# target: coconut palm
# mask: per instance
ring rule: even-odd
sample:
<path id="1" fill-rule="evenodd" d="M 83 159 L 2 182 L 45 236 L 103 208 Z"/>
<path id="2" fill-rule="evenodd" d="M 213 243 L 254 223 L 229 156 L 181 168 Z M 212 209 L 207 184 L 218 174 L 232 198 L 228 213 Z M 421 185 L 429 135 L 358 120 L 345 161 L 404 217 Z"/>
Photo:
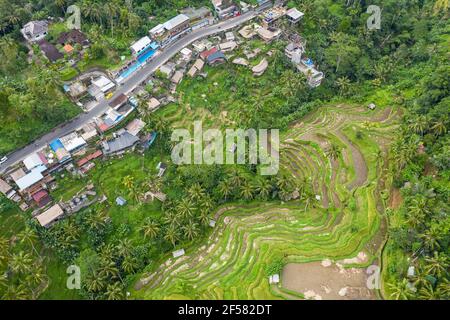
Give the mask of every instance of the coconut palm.
<path id="1" fill-rule="evenodd" d="M 106 299 L 111 300 L 123 300 L 125 297 L 124 293 L 123 288 L 120 282 L 116 282 L 113 284 L 111 284 L 107 286 L 105 294 Z"/>
<path id="2" fill-rule="evenodd" d="M 194 202 L 198 201 L 204 197 L 205 195 L 205 191 L 201 186 L 199 183 L 195 183 L 189 188 L 188 192 L 188 196 L 190 200 Z"/>
<path id="3" fill-rule="evenodd" d="M 18 252 L 20 253 L 14 254 L 11 257 L 11 258 L 9 262 L 9 266 L 12 271 L 18 273 L 24 273 L 30 271 L 30 266 L 32 262 L 32 258 L 29 254 L 22 251 Z"/>
<path id="4" fill-rule="evenodd" d="M 447 256 L 443 253 L 439 253 L 435 251 L 433 256 L 425 258 L 426 263 L 427 261 L 426 267 L 426 271 L 435 276 L 440 277 L 448 272 L 449 262 L 449 260 Z"/>
<path id="5" fill-rule="evenodd" d="M 100 267 L 99 273 L 100 277 L 103 277 L 107 279 L 111 278 L 112 279 L 116 279 L 119 275 L 119 271 L 114 261 L 110 261 L 110 262 L 103 263 Z"/>
<path id="6" fill-rule="evenodd" d="M 133 176 L 128 175 L 124 177 L 122 182 L 123 186 L 129 190 L 133 189 L 135 185 Z"/>
<path id="7" fill-rule="evenodd" d="M 94 272 L 87 277 L 86 282 L 86 287 L 89 292 L 92 292 L 96 293 L 101 291 L 106 287 L 106 283 L 105 278 L 101 276 L 98 272 Z"/>
<path id="8" fill-rule="evenodd" d="M 157 237 L 160 230 L 160 227 L 158 223 L 154 220 L 150 218 L 146 218 L 144 221 L 144 223 L 141 227 L 141 232 L 143 232 L 144 236 L 144 238 L 154 239 Z"/>
<path id="9" fill-rule="evenodd" d="M 336 85 L 339 89 L 339 92 L 341 96 L 347 93 L 349 89 L 351 84 L 349 79 L 347 78 L 349 77 L 343 76 L 345 77 L 341 77 L 336 80 Z"/>
<path id="10" fill-rule="evenodd" d="M 209 210 L 205 209 L 206 208 L 201 208 L 199 214 L 198 219 L 201 224 L 201 225 L 206 226 L 209 224 L 210 220 L 209 214 Z"/>
<path id="11" fill-rule="evenodd" d="M 101 229 L 105 226 L 105 216 L 103 213 L 99 213 L 95 212 L 93 213 L 92 213 L 86 218 L 86 222 L 90 229 L 100 230 Z"/>
<path id="12" fill-rule="evenodd" d="M 408 281 L 405 277 L 402 281 L 396 281 L 393 283 L 388 283 L 388 286 L 391 292 L 391 296 L 396 300 L 407 300 L 412 297 L 411 296 L 411 291 L 408 287 Z"/>
<path id="13" fill-rule="evenodd" d="M 183 228 L 183 233 L 186 238 L 191 241 L 195 239 L 198 236 L 199 232 L 198 224 L 192 221 L 188 221 L 188 222 Z"/>
<path id="14" fill-rule="evenodd" d="M 122 265 L 122 268 L 126 273 L 131 274 L 138 268 L 138 261 L 136 257 L 128 256 L 123 260 L 121 267 Z"/>
<path id="15" fill-rule="evenodd" d="M 192 217 L 196 208 L 195 208 L 194 204 L 188 199 L 184 198 L 178 202 L 176 206 L 176 209 L 180 216 L 185 219 L 188 218 Z"/>
<path id="16" fill-rule="evenodd" d="M 29 227 L 27 227 L 22 231 L 20 232 L 18 236 L 20 240 L 20 243 L 26 243 L 30 245 L 36 254 L 37 255 L 39 256 L 39 254 L 34 245 L 35 240 L 36 242 L 37 237 L 34 230 Z"/>
<path id="17" fill-rule="evenodd" d="M 445 134 L 446 132 L 447 134 L 447 127 L 444 121 L 443 120 L 439 120 L 435 122 L 431 128 L 435 134 L 436 136 L 440 136 Z"/>
<path id="18" fill-rule="evenodd" d="M 441 294 L 439 289 L 435 289 L 430 283 L 426 283 L 419 291 L 419 298 L 423 300 L 438 300 L 441 298 Z"/>
<path id="19" fill-rule="evenodd" d="M 421 116 L 418 116 L 413 119 L 412 120 L 409 125 L 410 129 L 415 133 L 422 135 L 426 132 L 425 131 L 428 127 L 429 121 L 428 117 L 424 115 L 419 115 Z"/>
<path id="20" fill-rule="evenodd" d="M 23 284 L 15 285 L 16 284 L 12 284 L 8 286 L 6 291 L 2 298 L 4 300 L 27 300 L 29 297 L 29 295 L 26 288 Z"/>
<path id="21" fill-rule="evenodd" d="M 244 178 L 243 178 L 241 173 L 239 170 L 235 169 L 230 173 L 228 178 L 231 184 L 237 187 L 240 187 L 243 182 Z"/>
<path id="22" fill-rule="evenodd" d="M 7 261 L 10 255 L 9 250 L 9 241 L 6 239 L 2 237 L 0 237 L 0 265 L 1 265 Z"/>
<path id="23" fill-rule="evenodd" d="M 270 194 L 272 190 L 272 185 L 269 179 L 265 178 L 261 178 L 257 180 L 256 185 L 256 190 L 261 198 L 263 199 L 267 199 Z"/>
<path id="24" fill-rule="evenodd" d="M 222 197 L 223 197 L 226 201 L 231 194 L 232 194 L 233 190 L 233 188 L 231 182 L 228 180 L 223 180 L 219 183 L 218 188 L 219 192 Z"/>
<path id="25" fill-rule="evenodd" d="M 423 241 L 425 246 L 430 250 L 440 249 L 440 245 L 439 241 L 441 237 L 440 230 L 439 230 L 437 225 L 432 225 L 431 227 L 422 234 L 421 233 L 420 237 Z"/>
<path id="26" fill-rule="evenodd" d="M 105 263 L 109 263 L 113 261 L 114 261 L 116 251 L 114 246 L 111 244 L 107 244 L 103 246 L 102 247 L 99 254 L 100 259 Z"/>
<path id="27" fill-rule="evenodd" d="M 253 185 L 249 182 L 245 182 L 241 187 L 240 195 L 246 200 L 250 200 L 253 199 L 253 195 L 254 189 Z"/>
<path id="28" fill-rule="evenodd" d="M 436 0 L 433 9 L 435 14 L 438 14 L 442 12 L 445 13 L 449 10 L 449 6 L 450 6 L 449 0 Z"/>
<path id="29" fill-rule="evenodd" d="M 171 225 L 166 230 L 164 237 L 165 240 L 169 242 L 175 247 L 177 242 L 179 239 L 179 234 L 177 230 Z"/>
<path id="30" fill-rule="evenodd" d="M 176 227 L 179 227 L 181 224 L 182 217 L 181 216 L 179 213 L 176 213 L 172 211 L 166 211 L 165 215 L 163 219 L 165 224 Z"/>
<path id="31" fill-rule="evenodd" d="M 128 257 L 131 253 L 133 248 L 133 246 L 130 240 L 128 239 L 120 239 L 116 247 L 116 251 L 119 256 L 124 258 Z"/>

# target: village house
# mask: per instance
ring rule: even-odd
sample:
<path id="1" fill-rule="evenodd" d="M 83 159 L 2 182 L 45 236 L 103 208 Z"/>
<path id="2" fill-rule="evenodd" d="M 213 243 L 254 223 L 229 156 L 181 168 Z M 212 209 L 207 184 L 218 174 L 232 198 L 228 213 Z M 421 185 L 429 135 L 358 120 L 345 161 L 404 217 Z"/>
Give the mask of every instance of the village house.
<path id="1" fill-rule="evenodd" d="M 200 53 L 206 50 L 209 50 L 214 47 L 213 46 L 212 42 L 206 39 L 202 39 L 204 40 L 200 40 L 193 43 L 192 45 L 195 51 L 195 52 Z"/>
<path id="2" fill-rule="evenodd" d="M 86 124 L 79 130 L 79 133 L 84 140 L 87 141 L 88 141 L 98 136 L 98 132 L 96 126 L 94 122 L 90 122 Z"/>
<path id="3" fill-rule="evenodd" d="M 188 72 L 188 74 L 190 77 L 194 77 L 197 73 L 198 72 L 202 70 L 204 66 L 204 61 L 200 58 L 196 60 L 194 64 L 190 69 Z"/>
<path id="4" fill-rule="evenodd" d="M 0 191 L 3 195 L 9 199 L 11 199 L 15 194 L 16 193 L 12 186 L 11 186 L 5 181 L 1 179 L 0 180 Z"/>
<path id="5" fill-rule="evenodd" d="M 257 25 L 248 25 L 246 26 L 245 26 L 241 29 L 238 31 L 239 35 L 243 37 L 244 39 L 248 40 L 252 38 L 256 35 L 256 30 L 261 27 Z"/>
<path id="6" fill-rule="evenodd" d="M 254 76 L 259 76 L 263 75 L 266 70 L 268 67 L 268 63 L 267 59 L 264 58 L 260 63 L 252 68 L 252 73 L 253 71 Z"/>
<path id="7" fill-rule="evenodd" d="M 150 111 L 154 111 L 158 109 L 161 106 L 161 102 L 157 99 L 153 97 L 151 98 L 150 99 L 148 103 L 148 107 Z"/>
<path id="8" fill-rule="evenodd" d="M 168 79 L 172 76 L 175 71 L 176 66 L 173 62 L 169 62 L 159 68 L 159 71 Z"/>
<path id="9" fill-rule="evenodd" d="M 52 200 L 49 194 L 46 190 L 42 189 L 32 195 L 32 198 L 33 200 L 39 208 L 43 208 L 44 207 L 52 201 Z"/>
<path id="10" fill-rule="evenodd" d="M 188 8 L 181 11 L 182 14 L 186 15 L 189 19 L 189 23 L 193 31 L 194 30 L 203 27 L 212 23 L 213 21 L 212 15 L 211 11 L 207 8 L 206 7 L 202 7 L 197 9 L 193 8 Z"/>
<path id="11" fill-rule="evenodd" d="M 269 43 L 279 38 L 281 34 L 281 30 L 280 29 L 272 28 L 259 28 L 257 31 L 259 37 L 267 43 Z"/>
<path id="12" fill-rule="evenodd" d="M 142 53 L 151 45 L 152 41 L 148 36 L 145 36 L 133 44 L 132 44 L 130 48 L 133 55 L 136 56 L 140 55 Z"/>
<path id="13" fill-rule="evenodd" d="M 180 52 L 181 56 L 182 59 L 186 61 L 189 61 L 192 57 L 193 53 L 192 50 L 191 50 L 187 48 L 183 48 Z"/>
<path id="14" fill-rule="evenodd" d="M 149 31 L 151 38 L 159 42 L 162 47 L 166 46 L 190 29 L 190 18 L 184 14 L 180 14 L 175 17 L 164 23 L 156 26 Z"/>
<path id="15" fill-rule="evenodd" d="M 23 161 L 23 163 L 25 167 L 28 171 L 30 171 L 35 168 L 42 165 L 47 165 L 48 162 L 45 156 L 42 152 L 36 152 L 38 153 L 34 153 L 26 157 Z"/>
<path id="16" fill-rule="evenodd" d="M 217 51 L 207 56 L 206 60 L 207 60 L 208 65 L 213 66 L 213 65 L 217 65 L 223 63 L 227 61 L 226 56 L 221 51 Z"/>
<path id="17" fill-rule="evenodd" d="M 48 228 L 53 224 L 64 216 L 64 212 L 60 205 L 56 204 L 50 208 L 39 215 L 36 218 L 41 226 L 47 228 Z"/>
<path id="18" fill-rule="evenodd" d="M 184 75 L 182 71 L 178 70 L 179 71 L 176 71 L 171 79 L 171 82 L 175 84 L 180 84 L 183 78 L 183 74 Z"/>
<path id="19" fill-rule="evenodd" d="M 234 41 L 230 41 L 226 42 L 219 44 L 219 47 L 222 52 L 229 52 L 235 50 L 238 46 L 236 42 Z"/>
<path id="20" fill-rule="evenodd" d="M 116 155 L 123 153 L 127 150 L 135 147 L 139 143 L 140 139 L 125 130 L 119 134 L 117 134 L 117 137 L 112 140 L 108 141 L 102 143 L 103 149 L 103 153 L 108 156 Z"/>
<path id="21" fill-rule="evenodd" d="M 38 42 L 42 40 L 47 36 L 48 32 L 48 22 L 46 21 L 32 21 L 28 23 L 24 25 L 24 26 L 21 30 L 21 32 L 24 38 L 29 42 Z"/>
<path id="22" fill-rule="evenodd" d="M 303 17 L 304 15 L 304 13 L 299 11 L 297 8 L 291 8 L 286 12 L 286 16 L 289 22 L 293 24 L 295 24 L 299 22 Z"/>
<path id="23" fill-rule="evenodd" d="M 57 43 L 63 46 L 70 45 L 72 46 L 79 45 L 84 48 L 86 48 L 91 44 L 84 33 L 77 29 L 73 29 L 70 31 L 61 33 L 57 40 Z"/>
<path id="24" fill-rule="evenodd" d="M 80 99 L 82 97 L 88 93 L 88 89 L 84 84 L 84 83 L 80 81 L 76 81 L 74 82 L 68 86 L 67 91 L 70 97 L 76 100 Z"/>
<path id="25" fill-rule="evenodd" d="M 231 62 L 238 65 L 245 66 L 247 67 L 249 65 L 248 61 L 244 58 L 236 58 Z"/>
<path id="26" fill-rule="evenodd" d="M 235 41 L 235 37 L 234 33 L 230 31 L 231 32 L 226 32 L 225 37 L 227 41 Z"/>
<path id="27" fill-rule="evenodd" d="M 281 18 L 286 14 L 286 8 L 277 6 L 269 9 L 263 12 L 261 17 L 262 21 L 263 27 L 268 28 L 275 24 L 275 22 L 279 20 Z"/>
<path id="28" fill-rule="evenodd" d="M 134 136 L 138 136 L 139 134 L 144 128 L 146 124 L 145 122 L 140 119 L 134 119 L 129 123 L 127 124 L 126 128 L 125 128 L 127 132 Z"/>
<path id="29" fill-rule="evenodd" d="M 225 19 L 233 16 L 237 8 L 233 0 L 212 0 L 212 3 L 214 7 L 216 13 L 220 20 L 221 19 Z"/>

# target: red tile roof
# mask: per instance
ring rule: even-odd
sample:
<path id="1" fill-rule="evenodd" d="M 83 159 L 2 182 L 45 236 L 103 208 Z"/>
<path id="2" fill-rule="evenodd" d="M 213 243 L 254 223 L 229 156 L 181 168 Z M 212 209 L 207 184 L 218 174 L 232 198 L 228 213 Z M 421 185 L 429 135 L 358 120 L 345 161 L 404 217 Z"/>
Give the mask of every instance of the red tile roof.
<path id="1" fill-rule="evenodd" d="M 50 202 L 51 200 L 47 191 L 46 191 L 42 189 L 32 195 L 33 200 L 41 207 L 44 206 Z"/>
<path id="2" fill-rule="evenodd" d="M 217 48 L 212 48 L 212 49 L 204 51 L 200 54 L 200 56 L 203 60 L 207 59 L 210 55 L 215 53 L 217 52 Z"/>

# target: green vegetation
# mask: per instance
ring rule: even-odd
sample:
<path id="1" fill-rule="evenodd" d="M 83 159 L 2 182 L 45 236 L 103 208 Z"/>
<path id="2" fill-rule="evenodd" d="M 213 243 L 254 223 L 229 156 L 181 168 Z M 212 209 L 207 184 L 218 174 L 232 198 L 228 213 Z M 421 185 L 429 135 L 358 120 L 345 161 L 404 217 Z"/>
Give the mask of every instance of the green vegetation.
<path id="1" fill-rule="evenodd" d="M 5 274 L 0 290 L 1 298 L 86 299 L 125 299 L 127 290 L 133 298 L 160 299 L 196 298 L 200 299 L 249 299 L 302 298 L 303 294 L 268 284 L 268 275 L 280 272 L 284 264 L 353 258 L 362 251 L 368 254 L 368 263 L 383 263 L 383 297 L 389 299 L 448 299 L 449 229 L 449 66 L 448 62 L 449 36 L 447 1 L 379 0 L 382 9 L 382 30 L 366 31 L 366 6 L 358 2 L 323 0 L 289 1 L 306 14 L 298 26 L 282 25 L 287 31 L 298 32 L 307 41 L 307 53 L 326 75 L 325 83 L 312 91 L 283 55 L 285 42 L 281 41 L 268 45 L 256 40 L 243 44 L 234 54 L 242 57 L 244 49 L 262 48 L 262 53 L 250 62 L 253 66 L 272 49 L 268 69 L 262 77 L 256 79 L 248 69 L 228 63 L 214 68 L 205 67 L 207 78 L 185 78 L 177 90 L 178 101 L 150 115 L 140 108 L 149 131 L 156 130 L 160 137 L 146 154 L 130 153 L 119 159 L 98 162 L 86 178 L 58 177 L 59 188 L 51 193 L 54 199 L 68 201 L 87 184 L 92 183 L 99 196 L 106 195 L 106 200 L 61 221 L 48 230 L 38 227 L 36 221 L 2 197 L 0 204 L 0 273 Z M 26 0 L 0 1 L 1 58 L 0 63 L 0 154 L 9 152 L 78 112 L 61 93 L 61 80 L 69 80 L 77 71 L 62 63 L 51 66 L 27 61 L 27 48 L 20 43 L 19 26 L 31 19 L 64 15 L 65 1 L 45 1 L 26 6 Z M 191 128 L 193 120 L 202 120 L 206 127 L 280 128 L 282 141 L 281 170 L 276 177 L 259 177 L 258 166 L 174 166 L 170 160 L 171 143 L 169 139 L 173 128 Z M 121 64 L 121 56 L 127 56 L 130 42 L 146 34 L 149 28 L 175 15 L 181 7 L 210 3 L 206 1 L 136 1 L 131 9 L 123 1 L 100 1 L 71 1 L 81 5 L 85 31 L 93 44 L 76 67 L 82 72 L 94 67 L 115 68 Z M 82 271 L 82 290 L 76 293 L 65 289 L 66 266 L 78 264 Z M 157 178 L 159 161 L 169 165 L 163 178 Z M 186 256 L 175 260 L 170 257 L 173 250 L 186 249 Z M 65 26 L 56 22 L 50 30 L 54 38 Z M 150 197 L 160 192 L 168 196 L 164 203 Z M 128 201 L 123 208 L 115 203 L 119 195 Z M 407 278 L 407 269 L 415 266 L 415 276 Z M 367 110 L 368 103 L 376 103 L 376 111 Z M 216 219 L 216 228 L 209 228 L 210 219 Z"/>

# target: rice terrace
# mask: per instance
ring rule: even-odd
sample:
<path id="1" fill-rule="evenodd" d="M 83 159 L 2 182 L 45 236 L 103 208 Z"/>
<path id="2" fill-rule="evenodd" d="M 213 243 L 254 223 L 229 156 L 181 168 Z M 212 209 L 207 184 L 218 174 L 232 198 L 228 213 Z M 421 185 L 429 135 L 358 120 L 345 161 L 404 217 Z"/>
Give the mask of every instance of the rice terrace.
<path id="1" fill-rule="evenodd" d="M 0 0 L 0 300 L 136 300 L 148 310 L 162 309 L 168 315 L 189 316 L 219 317 L 217 310 L 228 306 L 229 317 L 249 315 L 250 306 L 268 317 L 293 308 L 298 313 L 305 306 L 336 299 L 343 306 L 353 300 L 450 300 L 450 97 L 449 0 L 171 0 Z"/>
<path id="2" fill-rule="evenodd" d="M 218 210 L 215 216 L 218 224 L 205 245 L 189 249 L 187 255 L 174 261 L 170 259 L 136 284 L 134 294 L 140 298 L 163 299 L 262 299 L 325 298 L 329 295 L 333 298 L 369 298 L 349 293 L 366 287 L 365 269 L 361 269 L 378 259 L 383 242 L 386 225 L 384 207 L 383 192 L 388 187 L 382 173 L 385 167 L 389 145 L 386 136 L 393 133 L 398 127 L 399 110 L 387 108 L 374 113 L 362 107 L 338 105 L 321 108 L 302 123 L 294 124 L 283 138 L 281 163 L 284 170 L 300 183 L 304 180 L 311 181 L 314 186 L 307 203 L 298 201 L 282 204 L 228 205 Z M 325 273 L 322 278 L 318 277 L 307 287 L 297 290 L 291 282 L 302 282 L 295 278 L 307 278 L 334 264 L 341 268 L 336 280 Z M 268 285 L 266 267 L 282 260 L 282 285 Z M 342 147 L 342 152 L 330 159 L 326 153 L 332 143 Z M 309 265 L 310 272 L 295 272 L 295 265 Z M 337 280 L 342 284 L 342 288 L 327 288 Z M 344 288 L 342 297 L 337 293 Z M 361 252 L 364 259 L 351 259 L 361 257 Z"/>

